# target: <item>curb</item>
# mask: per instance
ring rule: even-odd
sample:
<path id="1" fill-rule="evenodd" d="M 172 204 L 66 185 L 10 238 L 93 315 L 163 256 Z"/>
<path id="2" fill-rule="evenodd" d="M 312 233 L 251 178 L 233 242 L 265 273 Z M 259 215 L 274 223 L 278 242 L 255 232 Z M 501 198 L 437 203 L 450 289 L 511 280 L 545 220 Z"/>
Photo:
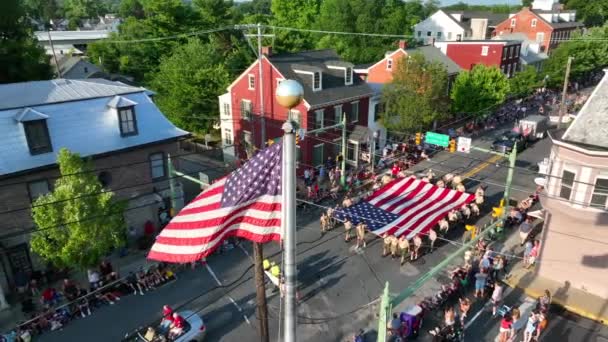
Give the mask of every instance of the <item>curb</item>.
<path id="1" fill-rule="evenodd" d="M 585 309 L 567 304 L 563 301 L 558 299 L 552 299 L 552 304 L 559 306 L 570 312 L 574 313 L 580 316 L 594 321 L 603 325 L 608 326 L 608 317 L 603 317 L 599 315 L 586 311 Z M 506 279 L 502 281 L 512 288 L 517 288 L 523 290 L 525 294 L 531 297 L 537 298 L 542 297 L 543 293 L 530 288 L 521 287 L 514 284 L 509 280 Z"/>

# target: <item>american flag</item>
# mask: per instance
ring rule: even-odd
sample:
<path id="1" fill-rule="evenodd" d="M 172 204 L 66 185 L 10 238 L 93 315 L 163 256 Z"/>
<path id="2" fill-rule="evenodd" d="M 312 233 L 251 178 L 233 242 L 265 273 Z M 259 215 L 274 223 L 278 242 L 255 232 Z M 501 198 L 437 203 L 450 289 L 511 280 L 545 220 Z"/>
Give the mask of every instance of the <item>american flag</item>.
<path id="1" fill-rule="evenodd" d="M 209 255 L 228 237 L 235 236 L 262 243 L 274 240 L 280 240 L 281 224 L 281 175 L 282 143 L 276 143 L 261 151 L 240 168 L 213 184 L 179 212 L 161 232 L 148 255 L 148 259 L 176 263 L 185 263 L 199 260 Z"/>
<path id="2" fill-rule="evenodd" d="M 451 210 L 458 209 L 474 200 L 474 195 L 445 188 L 438 187 L 430 183 L 418 180 L 413 177 L 394 180 L 375 192 L 369 197 L 353 206 L 338 210 L 336 215 L 342 220 L 349 218 L 354 225 L 364 221 L 371 232 L 381 236 L 385 233 L 399 237 L 403 235 L 410 239 L 420 234 L 425 235 L 442 218 Z"/>

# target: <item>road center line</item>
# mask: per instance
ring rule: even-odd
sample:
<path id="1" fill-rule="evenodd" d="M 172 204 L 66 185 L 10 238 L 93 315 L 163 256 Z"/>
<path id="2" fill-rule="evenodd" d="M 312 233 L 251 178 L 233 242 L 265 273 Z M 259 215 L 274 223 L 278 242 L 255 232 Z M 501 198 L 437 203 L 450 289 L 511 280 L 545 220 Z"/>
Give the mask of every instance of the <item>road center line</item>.
<path id="1" fill-rule="evenodd" d="M 208 271 L 214 279 L 219 286 L 223 286 L 223 285 L 215 273 L 207 263 L 206 262 L 205 266 Z M 226 294 L 225 295 L 232 303 L 237 309 L 239 312 L 243 313 L 242 309 L 238 304 L 230 295 Z M 245 314 L 243 314 L 243 317 L 247 324 L 251 325 L 251 324 L 249 320 Z"/>
<path id="2" fill-rule="evenodd" d="M 481 171 L 489 166 L 494 164 L 499 160 L 503 158 L 503 156 L 501 155 L 495 155 L 481 163 L 474 168 L 469 171 L 461 176 L 463 179 L 469 178 L 475 175 Z"/>

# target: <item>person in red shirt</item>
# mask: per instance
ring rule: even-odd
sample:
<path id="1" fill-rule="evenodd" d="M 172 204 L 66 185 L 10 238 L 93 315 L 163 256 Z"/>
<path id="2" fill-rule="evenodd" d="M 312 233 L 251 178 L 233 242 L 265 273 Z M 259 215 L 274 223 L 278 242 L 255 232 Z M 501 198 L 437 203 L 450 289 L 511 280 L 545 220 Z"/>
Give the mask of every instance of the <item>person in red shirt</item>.
<path id="1" fill-rule="evenodd" d="M 163 318 L 162 319 L 160 325 L 160 330 L 164 332 L 165 332 L 170 328 L 174 321 L 173 316 L 174 313 L 171 307 L 167 305 L 164 305 L 162 311 Z"/>
<path id="2" fill-rule="evenodd" d="M 400 168 L 397 163 L 395 163 L 392 168 L 391 172 L 393 177 L 396 178 L 398 175 L 400 171 Z"/>
<path id="3" fill-rule="evenodd" d="M 48 287 L 50 288 L 46 288 L 42 293 L 41 298 L 42 305 L 43 304 L 48 307 L 54 305 L 58 302 L 58 297 L 57 293 L 55 289 Z"/>
<path id="4" fill-rule="evenodd" d="M 177 337 L 182 334 L 186 323 L 183 317 L 182 317 L 177 313 L 173 313 L 173 321 L 171 329 L 168 336 L 170 340 L 174 340 Z"/>

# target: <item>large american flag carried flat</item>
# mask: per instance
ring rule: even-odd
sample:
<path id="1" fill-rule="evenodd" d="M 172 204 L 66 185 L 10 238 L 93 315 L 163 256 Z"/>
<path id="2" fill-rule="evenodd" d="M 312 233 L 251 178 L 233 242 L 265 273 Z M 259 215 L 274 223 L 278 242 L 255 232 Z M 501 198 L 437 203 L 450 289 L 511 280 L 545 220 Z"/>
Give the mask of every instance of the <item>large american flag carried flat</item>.
<path id="1" fill-rule="evenodd" d="M 179 212 L 161 232 L 149 253 L 148 258 L 159 261 L 182 263 L 196 261 L 209 255 L 228 237 L 235 236 L 261 243 L 280 239 L 281 225 L 281 175 L 282 143 L 276 143 L 261 151 L 240 168 L 213 184 Z"/>
<path id="2" fill-rule="evenodd" d="M 453 209 L 458 209 L 474 200 L 476 196 L 464 192 L 438 187 L 430 183 L 418 180 L 413 177 L 394 180 L 375 192 L 371 196 L 355 205 L 337 211 L 338 218 L 343 220 L 347 217 L 355 224 L 364 221 L 371 232 L 381 236 L 385 233 L 399 237 L 404 234 L 408 240 L 419 234 L 426 234 L 442 218 Z"/>

